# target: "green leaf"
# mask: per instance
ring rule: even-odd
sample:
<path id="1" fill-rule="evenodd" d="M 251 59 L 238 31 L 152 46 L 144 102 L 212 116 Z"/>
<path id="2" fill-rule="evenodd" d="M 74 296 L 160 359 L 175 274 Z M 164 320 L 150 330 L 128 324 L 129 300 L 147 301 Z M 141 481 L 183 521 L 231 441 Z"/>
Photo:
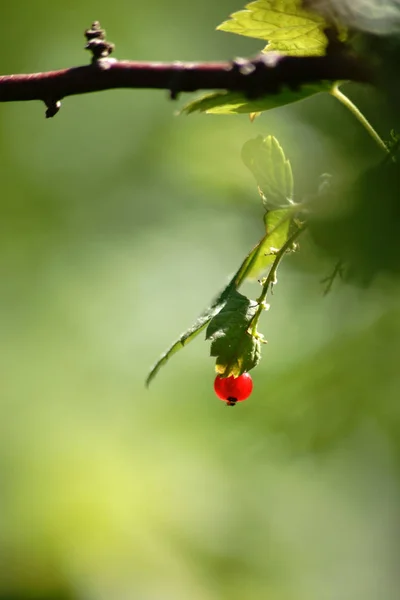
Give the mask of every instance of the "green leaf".
<path id="1" fill-rule="evenodd" d="M 245 164 L 250 170 L 255 178 L 262 196 L 267 211 L 264 218 L 266 232 L 264 236 L 248 255 L 237 272 L 236 285 L 237 289 L 245 279 L 256 279 L 261 277 L 274 260 L 276 252 L 284 245 L 288 237 L 292 218 L 296 210 L 296 206 L 293 201 L 293 177 L 290 162 L 286 158 L 282 148 L 276 138 L 270 135 L 264 138 L 260 135 L 244 144 L 242 151 L 242 158 Z"/>
<path id="2" fill-rule="evenodd" d="M 290 163 L 276 138 L 270 135 L 263 139 L 261 135 L 245 143 L 242 150 L 242 159 L 254 176 L 263 199 L 264 205 L 267 210 L 264 219 L 266 230 L 266 234 L 248 257 L 244 278 L 249 279 L 260 278 L 267 269 L 273 263 L 276 253 L 285 243 L 288 237 L 294 207 L 293 196 L 293 177 Z"/>
<path id="3" fill-rule="evenodd" d="M 181 109 L 181 113 L 190 114 L 196 112 L 205 112 L 208 114 L 238 114 L 260 112 L 272 109 L 303 100 L 318 93 L 330 91 L 332 84 L 328 82 L 319 82 L 311 84 L 305 84 L 298 90 L 283 89 L 279 94 L 270 94 L 254 99 L 249 99 L 243 94 L 239 92 L 218 92 L 205 95 L 188 103 Z"/>
<path id="4" fill-rule="evenodd" d="M 245 279 L 259 279 L 271 265 L 274 261 L 276 254 L 286 242 L 288 238 L 292 215 L 292 210 L 288 209 L 281 209 L 269 211 L 265 214 L 264 218 L 266 229 L 266 234 L 246 259 L 247 263 L 244 275 L 242 281 Z"/>
<path id="5" fill-rule="evenodd" d="M 216 356 L 216 371 L 224 377 L 233 376 L 238 377 L 244 372 L 248 371 L 257 366 L 261 356 L 260 339 L 247 332 L 256 313 L 258 306 L 257 302 L 249 299 L 235 290 L 229 297 L 225 305 L 209 324 L 205 337 L 211 341 L 211 356 Z"/>
<path id="6" fill-rule="evenodd" d="M 255 178 L 267 210 L 287 207 L 293 205 L 293 177 L 290 162 L 286 158 L 282 148 L 276 138 L 272 136 L 263 137 L 259 136 L 246 142 L 242 149 L 242 159 L 244 163 L 252 173 Z"/>
<path id="7" fill-rule="evenodd" d="M 151 369 L 146 380 L 146 386 L 149 386 L 152 381 L 158 373 L 162 366 L 164 366 L 171 357 L 201 333 L 213 317 L 224 304 L 213 309 L 211 307 L 205 311 L 195 322 L 192 327 L 185 331 L 160 357 Z"/>
<path id="8" fill-rule="evenodd" d="M 235 290 L 240 281 L 239 276 L 242 265 L 234 275 L 225 288 L 220 293 L 213 302 L 211 306 L 204 311 L 197 319 L 193 325 L 183 333 L 179 337 L 160 357 L 153 366 L 150 371 L 146 380 L 146 386 L 149 386 L 158 373 L 162 366 L 166 364 L 170 358 L 199 335 L 209 323 L 219 312 L 225 305 L 229 297 Z"/>
<path id="9" fill-rule="evenodd" d="M 285 55 L 300 56 L 316 56 L 325 54 L 328 40 L 323 30 L 329 26 L 326 20 L 319 14 L 306 10 L 302 6 L 302 0 L 258 0 L 247 5 L 246 9 L 232 14 L 230 19 L 222 23 L 217 29 L 228 32 L 269 41 L 264 51 L 275 51 Z M 342 39 L 345 34 L 341 32 Z"/>

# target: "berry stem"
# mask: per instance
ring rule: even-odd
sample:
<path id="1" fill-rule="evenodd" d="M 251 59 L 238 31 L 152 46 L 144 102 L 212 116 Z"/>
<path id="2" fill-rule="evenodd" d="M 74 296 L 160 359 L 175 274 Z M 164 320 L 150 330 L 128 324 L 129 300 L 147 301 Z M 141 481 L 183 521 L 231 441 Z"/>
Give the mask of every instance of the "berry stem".
<path id="1" fill-rule="evenodd" d="M 276 274 L 280 263 L 287 250 L 289 249 L 302 232 L 306 229 L 307 225 L 297 226 L 296 231 L 291 235 L 277 253 L 274 261 L 263 285 L 262 292 L 257 300 L 258 308 L 252 320 L 250 331 L 251 335 L 256 336 L 258 335 L 257 328 L 260 317 L 264 309 L 266 297 L 271 287 L 276 280 Z"/>
<path id="2" fill-rule="evenodd" d="M 271 236 L 286 222 L 294 218 L 294 216 L 307 209 L 307 205 L 304 203 L 299 203 L 291 206 L 286 209 L 286 215 L 269 231 L 249 253 L 244 260 L 234 276 L 235 287 L 238 289 L 243 283 L 251 270 L 252 269 L 257 258 L 257 251 L 261 244 L 265 241 L 266 237 Z"/>

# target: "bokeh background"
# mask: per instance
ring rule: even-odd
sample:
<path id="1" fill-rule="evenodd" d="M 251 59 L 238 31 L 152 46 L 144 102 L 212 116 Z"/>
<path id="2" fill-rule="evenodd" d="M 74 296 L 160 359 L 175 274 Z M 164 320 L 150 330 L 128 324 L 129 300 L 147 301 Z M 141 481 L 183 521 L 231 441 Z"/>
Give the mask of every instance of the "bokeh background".
<path id="1" fill-rule="evenodd" d="M 380 151 L 356 121 L 333 98 L 321 96 L 267 113 L 251 124 L 247 116 L 176 116 L 185 99 L 172 103 L 165 92 L 124 90 L 67 98 L 55 119 L 46 120 L 40 102 L 0 105 L 0 276 L 0 599 L 190 600 L 366 600 L 399 598 L 398 558 L 400 461 L 399 425 L 400 290 L 396 275 L 378 272 L 368 287 L 338 282 L 324 299 L 320 281 L 333 267 L 335 262 L 309 239 L 301 241 L 301 252 L 285 260 L 262 329 L 268 340 L 260 366 L 254 372 L 254 393 L 249 401 L 229 410 L 213 394 L 214 365 L 207 344 L 199 338 L 162 370 L 148 391 L 143 385 L 148 370 L 159 354 L 195 319 L 262 235 L 262 206 L 252 177 L 241 162 L 240 151 L 245 141 L 260 134 L 276 136 L 293 164 L 297 200 L 314 193 L 324 172 L 343 182 L 380 160 Z M 131 2 L 125 1 L 2 1 L 0 72 L 6 74 L 68 67 L 88 63 L 82 32 L 97 18 L 106 29 L 119 57 L 142 60 L 223 60 L 256 53 L 263 43 L 214 31 L 216 26 L 242 4 L 236 0 Z M 386 139 L 391 128 L 378 93 L 349 84 L 347 90 Z M 385 243 L 377 228 L 370 245 L 378 252 Z M 255 283 L 245 290 L 255 298 L 259 291 Z"/>

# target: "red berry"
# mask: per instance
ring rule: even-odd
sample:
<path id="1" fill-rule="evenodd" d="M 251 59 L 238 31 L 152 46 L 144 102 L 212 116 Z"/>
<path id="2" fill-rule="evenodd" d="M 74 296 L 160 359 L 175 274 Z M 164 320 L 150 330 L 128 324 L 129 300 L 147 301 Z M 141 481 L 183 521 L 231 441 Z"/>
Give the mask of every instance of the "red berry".
<path id="1" fill-rule="evenodd" d="M 250 395 L 253 388 L 253 384 L 251 376 L 249 373 L 243 373 L 242 375 L 236 378 L 232 376 L 224 378 L 219 375 L 215 378 L 214 385 L 214 390 L 218 398 L 226 402 L 228 406 L 234 406 L 238 402 L 246 400 Z"/>

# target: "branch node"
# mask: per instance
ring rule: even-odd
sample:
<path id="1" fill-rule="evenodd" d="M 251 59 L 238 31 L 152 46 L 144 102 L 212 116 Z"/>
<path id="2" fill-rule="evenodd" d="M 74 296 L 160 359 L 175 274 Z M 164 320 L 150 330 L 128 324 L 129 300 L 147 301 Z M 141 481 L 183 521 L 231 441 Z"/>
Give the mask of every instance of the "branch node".
<path id="1" fill-rule="evenodd" d="M 117 64 L 118 60 L 113 58 L 100 58 L 102 59 L 94 60 L 92 62 L 94 67 L 99 69 L 102 70 L 107 70 L 111 68 L 113 64 Z"/>
<path id="2" fill-rule="evenodd" d="M 171 100 L 177 100 L 183 88 L 182 83 L 184 75 L 185 69 L 185 65 L 180 62 L 175 62 L 174 65 L 173 75 L 172 76 L 169 83 L 169 96 Z"/>
<path id="3" fill-rule="evenodd" d="M 254 99 L 261 96 L 266 93 L 278 93 L 280 86 L 274 75 L 274 70 L 282 56 L 272 52 L 267 54 L 261 54 L 251 60 L 240 58 L 234 59 L 231 64 L 231 70 L 236 77 L 236 85 L 237 89 L 242 89 L 245 95 L 249 99 Z M 265 83 L 267 79 L 265 75 L 268 75 L 268 88 L 266 88 Z M 240 82 L 245 80 L 245 84 Z"/>
<path id="4" fill-rule="evenodd" d="M 61 100 L 48 99 L 44 101 L 47 108 L 45 113 L 45 117 L 47 118 L 51 118 L 55 116 L 57 114 L 61 107 Z"/>
<path id="5" fill-rule="evenodd" d="M 85 49 L 89 50 L 92 54 L 92 63 L 95 63 L 100 60 L 108 57 L 112 53 L 115 48 L 114 44 L 111 43 L 106 40 L 106 34 L 105 30 L 101 28 L 99 21 L 93 21 L 91 28 L 85 31 L 85 35 L 87 42 Z"/>
<path id="6" fill-rule="evenodd" d="M 349 46 L 345 42 L 341 41 L 339 37 L 339 33 L 336 27 L 331 24 L 324 29 L 324 33 L 328 40 L 328 44 L 326 50 L 326 55 L 333 56 L 347 52 L 349 52 Z"/>
<path id="7" fill-rule="evenodd" d="M 250 61 L 243 59 L 236 59 L 233 63 L 233 67 L 237 72 L 239 77 L 246 77 L 247 81 L 244 92 L 247 99 L 254 99 L 266 94 L 275 94 L 279 92 L 281 87 L 281 83 L 277 74 L 277 67 L 279 63 L 284 57 L 276 52 L 260 53 L 255 59 Z M 266 80 L 268 84 L 266 87 Z"/>
<path id="8" fill-rule="evenodd" d="M 238 57 L 239 58 L 235 58 L 232 62 L 232 71 L 236 71 L 239 74 L 244 76 L 252 74 L 255 70 L 256 68 L 253 62 L 247 59 Z"/>

